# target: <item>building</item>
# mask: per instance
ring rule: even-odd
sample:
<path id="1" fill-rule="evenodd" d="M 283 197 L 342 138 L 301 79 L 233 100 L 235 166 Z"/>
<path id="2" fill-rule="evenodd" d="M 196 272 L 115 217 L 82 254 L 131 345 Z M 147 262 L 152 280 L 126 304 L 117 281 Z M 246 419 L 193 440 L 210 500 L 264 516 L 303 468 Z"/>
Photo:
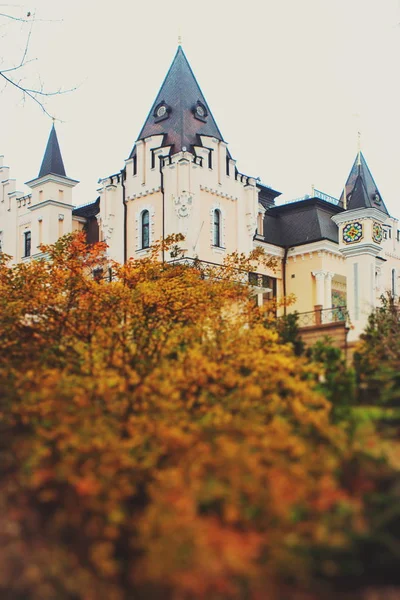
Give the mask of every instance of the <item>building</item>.
<path id="1" fill-rule="evenodd" d="M 85 229 L 89 241 L 103 240 L 107 242 L 109 257 L 122 263 L 130 257 L 145 257 L 154 240 L 179 232 L 185 234 L 184 251 L 186 261 L 195 258 L 213 263 L 221 263 L 226 255 L 234 251 L 248 253 L 259 245 L 278 260 L 276 271 L 261 271 L 258 280 L 259 302 L 265 295 L 280 297 L 294 294 L 296 301 L 288 310 L 306 314 L 313 326 L 342 322 L 347 309 L 353 327 L 349 334 L 349 341 L 356 339 L 364 327 L 369 313 L 379 302 L 379 296 L 387 290 L 397 295 L 400 270 L 400 236 L 397 219 L 390 216 L 362 153 L 358 152 L 340 198 L 336 199 L 315 190 L 314 195 L 283 205 L 274 205 L 279 192 L 240 172 L 216 123 L 183 51 L 179 46 L 171 66 L 130 154 L 121 171 L 100 180 L 99 196 L 96 201 L 80 207 L 74 208 L 72 190 L 79 182 L 66 175 L 56 132 L 53 125 L 38 177 L 26 183 L 33 191 L 27 196 L 19 195 L 8 168 L 1 163 L 0 234 L 1 248 L 18 262 L 41 257 L 40 243 L 54 243 L 58 237 L 68 232 Z"/>

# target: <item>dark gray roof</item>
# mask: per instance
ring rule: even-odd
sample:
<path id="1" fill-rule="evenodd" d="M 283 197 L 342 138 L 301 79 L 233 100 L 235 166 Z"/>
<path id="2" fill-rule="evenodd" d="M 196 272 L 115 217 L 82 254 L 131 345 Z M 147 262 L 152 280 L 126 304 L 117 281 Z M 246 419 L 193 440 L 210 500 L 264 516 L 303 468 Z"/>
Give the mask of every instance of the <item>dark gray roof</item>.
<path id="1" fill-rule="evenodd" d="M 275 205 L 275 198 L 281 195 L 281 193 L 267 186 L 257 182 L 257 187 L 259 191 L 259 195 L 258 198 L 260 203 L 266 208 L 268 208 Z"/>
<path id="2" fill-rule="evenodd" d="M 322 200 L 317 198 L 313 198 L 305 200 L 274 207 L 267 210 L 264 220 L 264 238 L 266 242 L 283 247 L 291 247 L 309 243 L 325 239 L 338 243 L 338 228 L 331 218 L 333 215 L 343 211 L 341 207 Z"/>
<path id="3" fill-rule="evenodd" d="M 180 152 L 184 146 L 190 151 L 194 145 L 201 145 L 198 135 L 211 136 L 223 141 L 222 135 L 213 117 L 181 46 L 179 46 L 173 61 L 141 131 L 139 135 L 138 140 L 154 135 L 164 134 L 163 146 L 172 146 L 172 153 Z M 158 108 L 163 105 L 167 108 L 167 114 L 163 117 L 157 117 L 156 113 Z M 195 116 L 196 108 L 200 103 L 205 113 L 204 117 Z M 130 156 L 135 156 L 135 145 Z"/>
<path id="4" fill-rule="evenodd" d="M 345 186 L 347 202 L 347 209 L 350 210 L 362 208 L 375 208 L 389 215 L 380 193 L 369 169 L 362 152 L 358 152 Z M 344 189 L 339 199 L 342 204 L 344 200 Z"/>
<path id="5" fill-rule="evenodd" d="M 49 174 L 54 174 L 66 177 L 66 174 L 55 128 L 53 124 L 49 137 L 46 149 L 38 177 L 40 178 Z"/>
<path id="6" fill-rule="evenodd" d="M 98 197 L 95 202 L 78 207 L 72 210 L 72 215 L 77 216 L 88 218 L 96 216 L 100 210 L 100 197 Z"/>

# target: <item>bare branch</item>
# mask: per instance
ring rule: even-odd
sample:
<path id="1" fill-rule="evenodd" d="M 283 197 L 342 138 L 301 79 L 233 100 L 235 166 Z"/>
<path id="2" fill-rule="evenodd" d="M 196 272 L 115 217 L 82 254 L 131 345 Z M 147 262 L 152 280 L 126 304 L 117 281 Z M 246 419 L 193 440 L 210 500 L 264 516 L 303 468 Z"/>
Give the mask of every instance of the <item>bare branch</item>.
<path id="1" fill-rule="evenodd" d="M 49 20 L 37 19 L 35 12 L 26 11 L 26 17 L 19 17 L 6 13 L 0 13 L 0 17 L 20 22 L 23 24 L 29 24 L 29 29 L 20 61 L 14 66 L 3 69 L 0 69 L 0 76 L 5 80 L 5 86 L 10 85 L 22 93 L 22 97 L 24 102 L 27 97 L 35 102 L 48 117 L 54 118 L 48 111 L 40 98 L 53 96 L 71 92 L 77 89 L 77 86 L 65 90 L 61 88 L 54 91 L 46 91 L 40 81 L 38 88 L 28 87 L 23 84 L 23 79 L 16 79 L 8 74 L 19 70 L 38 59 L 27 59 L 34 23 L 41 21 L 52 22 Z M 0 4 L 0 7 L 9 6 L 17 9 L 17 5 L 12 5 Z M 23 6 L 18 6 L 18 8 L 23 9 Z"/>
<path id="2" fill-rule="evenodd" d="M 5 73 L 15 71 L 21 68 L 30 63 L 34 62 L 38 60 L 37 58 L 36 58 L 25 61 L 24 63 L 20 63 L 19 65 L 5 69 L 1 69 L 0 72 L 1 73 Z"/>

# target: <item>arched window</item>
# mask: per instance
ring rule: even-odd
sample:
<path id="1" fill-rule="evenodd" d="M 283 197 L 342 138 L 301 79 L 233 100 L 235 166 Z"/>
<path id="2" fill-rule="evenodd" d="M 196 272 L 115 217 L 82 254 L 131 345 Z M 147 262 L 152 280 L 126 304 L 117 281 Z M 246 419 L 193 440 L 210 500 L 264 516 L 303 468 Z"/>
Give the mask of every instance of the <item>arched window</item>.
<path id="1" fill-rule="evenodd" d="M 213 245 L 219 247 L 221 247 L 221 211 L 217 209 L 214 210 L 213 231 Z"/>
<path id="2" fill-rule="evenodd" d="M 396 269 L 393 268 L 391 273 L 392 275 L 392 294 L 394 298 L 397 294 L 397 276 Z"/>
<path id="3" fill-rule="evenodd" d="M 150 244 L 149 225 L 149 212 L 148 210 L 144 210 L 141 214 L 141 248 L 148 248 Z"/>

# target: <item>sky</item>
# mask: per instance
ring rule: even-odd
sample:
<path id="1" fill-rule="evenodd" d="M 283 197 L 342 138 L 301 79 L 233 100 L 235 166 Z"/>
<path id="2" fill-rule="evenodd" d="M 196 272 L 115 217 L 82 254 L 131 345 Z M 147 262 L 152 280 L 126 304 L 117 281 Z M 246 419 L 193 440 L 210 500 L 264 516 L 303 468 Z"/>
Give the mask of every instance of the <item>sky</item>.
<path id="1" fill-rule="evenodd" d="M 27 53 L 28 65 L 18 71 L 21 84 L 51 91 L 74 88 L 71 92 L 44 98 L 46 109 L 57 118 L 56 127 L 67 175 L 82 182 L 73 191 L 76 206 L 96 200 L 98 179 L 119 171 L 131 150 L 175 54 L 180 33 L 185 53 L 240 172 L 256 177 L 281 193 L 283 202 L 311 193 L 312 186 L 338 198 L 356 156 L 359 130 L 361 134 L 361 148 L 390 214 L 400 217 L 400 0 L 206 0 L 196 3 L 185 0 L 115 0 L 111 3 L 100 0 L 33 0 L 33 4 L 1 4 L 0 11 L 13 16 L 25 15 L 29 10 L 35 17 Z M 52 121 L 36 104 L 0 81 L 0 151 L 21 193 L 30 191 L 23 184 L 38 175 Z M 25 48 L 28 25 L 0 16 L 0 42 L 1 70 L 18 64 Z"/>

